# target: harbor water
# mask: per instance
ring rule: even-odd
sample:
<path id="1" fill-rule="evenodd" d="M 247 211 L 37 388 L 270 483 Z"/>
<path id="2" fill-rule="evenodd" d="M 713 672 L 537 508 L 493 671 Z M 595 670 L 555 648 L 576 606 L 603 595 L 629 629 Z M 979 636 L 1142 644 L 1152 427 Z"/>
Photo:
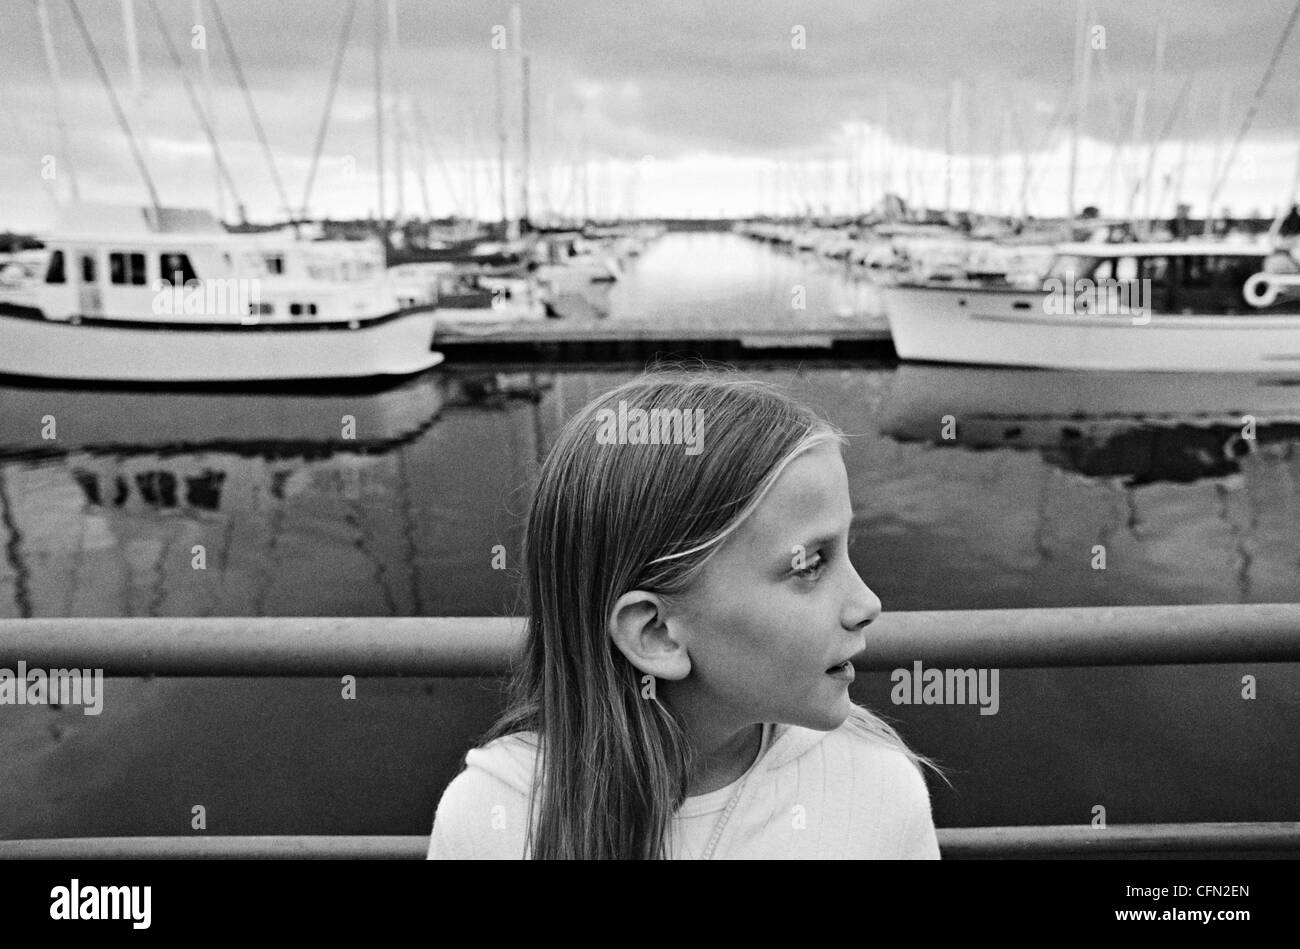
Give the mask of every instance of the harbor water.
<path id="1" fill-rule="evenodd" d="M 0 385 L 0 615 L 8 617 L 139 616 L 461 616 L 518 614 L 521 531 L 537 469 L 563 423 L 593 396 L 635 375 L 641 365 L 457 364 L 453 362 L 388 390 L 266 395 Z M 852 562 L 890 611 L 1300 601 L 1300 379 L 1231 377 L 1091 374 L 827 361 L 808 359 L 741 363 L 743 373 L 781 385 L 818 408 L 850 436 L 845 455 L 854 510 Z M 499 683 L 487 680 L 363 679 L 355 700 L 341 700 L 338 680 L 109 679 L 100 717 L 67 708 L 8 708 L 0 722 L 0 837 L 187 833 L 192 806 L 205 805 L 210 833 L 425 833 L 440 790 L 500 705 Z M 1089 823 L 1102 805 L 1110 822 L 1296 820 L 1300 781 L 1300 666 L 1280 665 L 1001 671 L 999 713 L 982 717 L 976 707 L 893 705 L 888 673 L 860 676 L 853 695 L 897 723 L 911 744 L 943 765 L 954 787 L 931 786 L 939 826 Z M 879 321 L 879 292 L 859 271 L 720 233 L 671 233 L 649 248 L 600 302 L 601 319 L 796 327 L 803 318 Z M 1244 675 L 1256 677 L 1258 697 L 1242 698 Z"/>

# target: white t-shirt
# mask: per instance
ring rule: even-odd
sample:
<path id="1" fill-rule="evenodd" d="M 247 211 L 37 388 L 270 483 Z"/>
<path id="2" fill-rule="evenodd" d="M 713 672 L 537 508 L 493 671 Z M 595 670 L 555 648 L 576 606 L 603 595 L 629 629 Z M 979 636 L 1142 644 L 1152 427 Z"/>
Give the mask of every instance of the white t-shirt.
<path id="1" fill-rule="evenodd" d="M 672 858 L 700 859 L 734 793 L 740 793 L 714 848 L 713 859 L 938 859 L 939 854 L 927 787 L 919 770 L 901 750 L 880 739 L 862 735 L 844 726 L 827 733 L 794 726 L 777 725 L 765 727 L 763 744 L 747 775 L 720 790 L 686 799 L 669 827 L 668 852 Z M 524 732 L 499 739 L 468 753 L 465 768 L 449 785 L 438 804 L 428 852 L 429 859 L 518 859 L 525 855 L 527 806 L 536 749 L 536 735 Z"/>

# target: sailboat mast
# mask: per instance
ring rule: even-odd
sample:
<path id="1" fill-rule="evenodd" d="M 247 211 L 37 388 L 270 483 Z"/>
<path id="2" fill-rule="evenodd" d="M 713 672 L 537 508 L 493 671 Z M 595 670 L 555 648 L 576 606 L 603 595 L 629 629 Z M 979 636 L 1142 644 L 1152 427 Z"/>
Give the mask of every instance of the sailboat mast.
<path id="1" fill-rule="evenodd" d="M 1212 154 L 1211 171 L 1211 188 L 1207 198 L 1204 232 L 1209 237 L 1216 217 L 1214 206 L 1216 196 L 1214 182 L 1219 172 L 1228 124 L 1228 114 L 1233 91 L 1231 84 L 1227 84 L 1222 90 L 1216 128 L 1215 142 Z"/>
<path id="2" fill-rule="evenodd" d="M 504 80 L 502 59 L 500 55 L 494 55 L 495 115 L 498 149 L 498 187 L 500 206 L 500 221 L 503 228 L 508 226 L 507 162 L 507 134 L 505 118 L 505 105 Z"/>
<path id="3" fill-rule="evenodd" d="M 1143 219 L 1150 221 L 1152 212 L 1152 181 L 1155 165 L 1155 157 L 1160 144 L 1159 140 L 1151 145 L 1143 186 L 1145 190 Z M 1163 20 L 1157 25 L 1155 58 L 1151 86 L 1153 93 L 1160 81 L 1165 53 L 1166 35 L 1165 24 Z M 1175 105 L 1175 117 L 1177 108 L 1181 103 Z"/>
<path id="4" fill-rule="evenodd" d="M 1005 164 L 1009 144 L 1011 117 L 1009 108 L 1004 106 L 1002 110 L 997 153 L 995 163 L 993 167 L 993 195 L 990 204 L 990 208 L 993 214 L 1000 217 L 1004 215 L 1010 216 L 1010 210 L 1005 200 L 1006 185 Z"/>
<path id="5" fill-rule="evenodd" d="M 1070 221 L 1076 217 L 1076 191 L 1079 143 L 1086 111 L 1089 89 L 1091 62 L 1091 49 L 1086 39 L 1088 13 L 1086 0 L 1078 0 L 1076 21 L 1075 94 L 1069 161 L 1067 199 L 1067 213 Z"/>
<path id="6" fill-rule="evenodd" d="M 396 0 L 388 0 L 388 20 L 389 48 L 393 51 L 395 59 L 393 90 L 390 96 L 393 118 L 395 176 L 395 196 L 396 202 L 395 221 L 399 222 L 405 217 L 404 187 L 405 171 L 403 134 L 400 114 L 400 107 L 403 94 L 403 86 L 400 68 L 400 43 L 398 29 Z"/>
<path id="7" fill-rule="evenodd" d="M 531 221 L 531 175 L 532 155 L 531 132 L 531 58 L 526 54 L 522 59 L 522 108 L 521 131 L 523 159 L 523 167 L 521 175 L 522 195 L 521 220 L 526 223 Z"/>
<path id="8" fill-rule="evenodd" d="M 877 149 L 879 158 L 880 174 L 880 189 L 882 202 L 887 195 L 893 190 L 892 148 L 888 138 L 889 118 L 889 110 L 888 85 L 881 89 L 880 98 L 880 116 L 877 132 Z"/>
<path id="9" fill-rule="evenodd" d="M 61 158 L 67 174 L 73 201 L 80 202 L 80 194 L 70 149 L 65 118 L 62 79 L 49 20 L 47 0 L 37 0 L 36 10 L 42 36 L 45 59 L 54 95 L 55 116 L 60 142 Z"/>
<path id="10" fill-rule="evenodd" d="M 963 110 L 964 114 L 965 147 L 967 163 L 968 189 L 967 207 L 969 216 L 973 221 L 976 211 L 976 201 L 978 186 L 978 166 L 975 141 L 975 110 L 971 107 L 977 100 L 975 86 L 972 81 L 969 97 L 969 105 Z"/>
<path id="11" fill-rule="evenodd" d="M 945 179 L 944 206 L 945 216 L 951 214 L 952 208 L 953 175 L 954 131 L 958 107 L 959 85 L 958 80 L 954 79 L 951 84 L 947 122 L 945 129 Z"/>
<path id="12" fill-rule="evenodd" d="M 206 40 L 206 29 L 204 29 L 205 38 L 199 51 L 204 100 L 204 109 L 214 140 L 217 134 L 217 116 L 214 107 L 211 61 Z M 224 220 L 226 212 L 225 205 L 225 189 L 222 173 L 220 156 L 214 150 L 213 159 L 214 187 L 218 220 Z M 204 24 L 203 11 L 203 0 L 192 0 L 192 18 L 195 25 Z"/>
<path id="13" fill-rule="evenodd" d="M 385 184 L 384 130 L 383 101 L 383 70 L 382 57 L 383 35 L 383 9 L 376 3 L 374 8 L 373 27 L 373 55 L 374 77 L 376 149 L 376 161 L 378 196 L 377 218 L 385 248 L 388 243 L 388 237 L 385 214 L 386 203 Z"/>
<path id="14" fill-rule="evenodd" d="M 149 138 L 145 123 L 146 110 L 145 105 L 145 91 L 143 85 L 138 41 L 134 11 L 134 0 L 122 0 L 122 10 L 128 66 L 131 80 L 131 109 L 135 125 L 138 131 L 142 151 L 147 160 L 149 154 Z"/>
<path id="15" fill-rule="evenodd" d="M 522 31 L 522 17 L 520 4 L 514 3 L 511 12 L 513 48 L 520 91 L 520 154 L 518 219 L 521 227 L 528 221 L 530 212 L 530 133 L 530 61 L 524 50 Z"/>

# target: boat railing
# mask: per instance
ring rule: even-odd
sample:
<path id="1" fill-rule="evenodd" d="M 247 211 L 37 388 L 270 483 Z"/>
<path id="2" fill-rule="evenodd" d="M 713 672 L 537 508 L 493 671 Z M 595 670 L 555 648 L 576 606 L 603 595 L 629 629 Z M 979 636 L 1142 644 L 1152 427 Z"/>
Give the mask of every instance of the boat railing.
<path id="1" fill-rule="evenodd" d="M 0 619 L 0 668 L 101 669 L 105 676 L 323 677 L 341 675 L 447 677 L 493 677 L 505 674 L 522 641 L 524 621 L 508 617 L 420 618 L 212 618 Z M 870 628 L 869 649 L 854 660 L 863 671 L 885 671 L 917 663 L 932 667 L 1039 668 L 1300 662 L 1300 604 L 1217 605 L 996 610 L 886 613 Z M 939 846 L 945 858 L 1300 855 L 1300 821 L 972 827 L 938 828 Z M 426 836 L 194 836 L 178 837 L 120 837 L 2 840 L 0 858 L 420 858 L 428 845 Z"/>

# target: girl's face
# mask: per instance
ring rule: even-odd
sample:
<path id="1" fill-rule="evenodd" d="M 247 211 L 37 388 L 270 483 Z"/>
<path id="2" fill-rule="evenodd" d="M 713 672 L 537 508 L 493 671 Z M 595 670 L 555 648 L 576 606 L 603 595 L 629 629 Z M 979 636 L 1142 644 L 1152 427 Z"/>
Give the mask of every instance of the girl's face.
<path id="1" fill-rule="evenodd" d="M 881 602 L 856 572 L 848 557 L 848 536 L 852 515 L 846 470 L 837 446 L 829 445 L 811 450 L 788 465 L 753 514 L 724 542 L 688 593 L 678 597 L 678 621 L 692 666 L 687 678 L 669 686 L 690 694 L 689 701 L 721 722 L 729 720 L 738 725 L 760 722 L 788 723 L 825 731 L 839 727 L 849 714 L 852 667 L 835 669 L 866 646 L 863 628 L 881 613 Z"/>

